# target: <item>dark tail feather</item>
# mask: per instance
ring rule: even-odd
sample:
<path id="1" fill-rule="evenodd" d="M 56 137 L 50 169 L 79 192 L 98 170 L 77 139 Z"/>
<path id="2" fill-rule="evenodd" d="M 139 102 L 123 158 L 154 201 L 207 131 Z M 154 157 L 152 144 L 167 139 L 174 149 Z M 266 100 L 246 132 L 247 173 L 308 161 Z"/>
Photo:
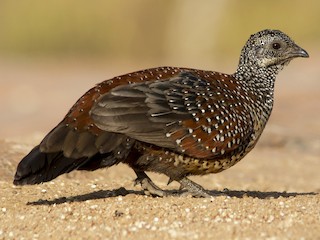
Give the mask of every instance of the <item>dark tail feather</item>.
<path id="1" fill-rule="evenodd" d="M 37 184 L 49 181 L 64 173 L 67 173 L 77 168 L 82 165 L 86 164 L 89 159 L 86 157 L 78 159 L 74 159 L 65 157 L 62 152 L 50 153 L 44 153 L 39 151 L 39 146 L 36 146 L 28 155 L 24 157 L 18 165 L 14 180 L 14 185 Z M 89 168 L 85 170 L 90 170 Z"/>

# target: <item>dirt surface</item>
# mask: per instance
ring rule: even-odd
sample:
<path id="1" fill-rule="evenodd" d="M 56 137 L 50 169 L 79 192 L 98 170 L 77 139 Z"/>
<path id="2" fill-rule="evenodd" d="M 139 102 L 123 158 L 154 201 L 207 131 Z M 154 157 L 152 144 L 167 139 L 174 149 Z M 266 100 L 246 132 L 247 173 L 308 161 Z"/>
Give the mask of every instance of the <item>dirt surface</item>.
<path id="1" fill-rule="evenodd" d="M 320 140 L 319 85 L 317 67 L 304 70 L 314 77 L 306 79 L 304 83 L 299 82 L 302 77 L 293 67 L 278 79 L 276 95 L 275 108 L 271 119 L 257 147 L 242 161 L 227 171 L 218 174 L 191 178 L 217 196 L 207 199 L 186 197 L 182 198 L 176 197 L 156 198 L 144 195 L 139 186 L 133 186 L 134 174 L 127 166 L 121 165 L 92 172 L 74 172 L 59 177 L 53 181 L 39 185 L 19 187 L 13 186 L 12 181 L 16 166 L 20 160 L 34 145 L 39 143 L 45 132 L 31 133 L 40 129 L 35 122 L 22 136 L 7 137 L 0 142 L 0 239 L 320 239 Z M 149 174 L 155 183 L 165 189 L 175 189 L 179 187 L 176 182 L 166 186 L 167 178 L 156 174 Z M 43 114 L 44 122 L 49 119 L 40 109 L 38 113 L 28 117 L 40 120 Z M 61 106 L 68 108 L 59 96 L 57 109 Z M 52 88 L 50 94 L 56 94 L 57 89 Z M 10 129 L 6 128 L 3 133 L 9 133 Z M 7 116 L 7 127 L 11 121 Z"/>
<path id="2" fill-rule="evenodd" d="M 0 239 L 139 239 L 305 239 L 320 239 L 320 194 L 319 159 L 314 154 L 299 154 L 300 141 L 290 142 L 279 139 L 270 145 L 262 144 L 268 142 L 266 138 L 247 158 L 229 170 L 219 174 L 192 178 L 218 196 L 208 199 L 171 197 L 155 198 L 144 195 L 139 186 L 133 187 L 134 173 L 126 166 L 122 165 L 93 172 L 75 172 L 62 176 L 51 182 L 33 186 L 17 187 L 12 185 L 12 176 L 18 161 L 31 147 L 32 143 L 24 144 L 6 141 L 0 141 L 1 156 L 0 207 Z M 167 178 L 154 174 L 150 175 L 160 187 L 171 189 L 178 188 L 178 183 L 166 186 Z M 307 149 L 316 153 L 319 149 Z"/>

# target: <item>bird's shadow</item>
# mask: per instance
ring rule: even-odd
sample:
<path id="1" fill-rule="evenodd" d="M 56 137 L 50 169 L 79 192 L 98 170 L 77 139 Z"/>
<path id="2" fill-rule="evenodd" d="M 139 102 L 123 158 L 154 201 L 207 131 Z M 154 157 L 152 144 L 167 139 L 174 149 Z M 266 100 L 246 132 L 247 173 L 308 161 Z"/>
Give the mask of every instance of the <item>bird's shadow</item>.
<path id="1" fill-rule="evenodd" d="M 28 202 L 27 205 L 52 205 L 61 204 L 69 202 L 83 202 L 89 200 L 103 199 L 108 198 L 121 196 L 125 196 L 130 194 L 141 195 L 145 195 L 144 191 L 128 190 L 122 187 L 111 190 L 103 190 L 95 191 L 90 193 L 73 196 L 67 197 L 62 197 L 51 200 L 40 199 L 36 201 Z M 249 198 L 268 199 L 272 199 L 281 197 L 286 198 L 300 196 L 316 195 L 320 193 L 312 192 L 304 192 L 300 193 L 296 192 L 279 192 L 273 191 L 269 192 L 255 191 L 246 191 L 230 190 L 226 189 L 222 191 L 211 190 L 209 192 L 213 197 L 218 196 L 226 196 L 239 198 L 251 197 Z M 168 192 L 172 193 L 178 197 L 180 192 L 173 190 Z"/>

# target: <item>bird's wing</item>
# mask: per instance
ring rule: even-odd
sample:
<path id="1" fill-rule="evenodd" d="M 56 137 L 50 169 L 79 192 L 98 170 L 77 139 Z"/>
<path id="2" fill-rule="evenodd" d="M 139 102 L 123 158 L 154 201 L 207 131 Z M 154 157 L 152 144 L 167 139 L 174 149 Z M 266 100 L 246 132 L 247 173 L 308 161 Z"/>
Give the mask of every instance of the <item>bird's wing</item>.
<path id="1" fill-rule="evenodd" d="M 97 127 L 108 132 L 121 133 L 134 139 L 161 147 L 168 148 L 174 151 L 198 158 L 212 158 L 218 155 L 227 154 L 246 143 L 253 130 L 250 119 L 250 113 L 242 106 L 236 107 L 232 106 L 238 101 L 234 93 L 228 91 L 219 81 L 207 81 L 201 76 L 185 71 L 174 77 L 164 80 L 150 81 L 128 85 L 118 86 L 100 97 L 90 111 L 91 118 Z"/>
<path id="2" fill-rule="evenodd" d="M 61 122 L 50 132 L 46 136 L 40 144 L 40 151 L 47 153 L 62 152 L 64 156 L 76 159 L 83 157 L 91 157 L 96 154 L 100 153 L 102 154 L 112 152 L 118 153 L 122 149 L 127 149 L 129 142 L 126 141 L 127 136 L 117 133 L 104 131 L 98 128 L 94 123 L 89 113 L 93 105 L 101 95 L 103 95 L 109 92 L 118 86 L 147 81 L 152 81 L 156 79 L 166 79 L 176 75 L 183 70 L 179 68 L 169 67 L 160 67 L 158 68 L 148 69 L 127 74 L 103 81 L 85 93 L 72 107 Z M 121 155 L 117 155 L 121 159 Z"/>
<path id="3" fill-rule="evenodd" d="M 67 125 L 63 121 L 50 132 L 46 136 L 41 142 L 40 147 L 41 152 L 51 153 L 56 152 L 63 152 L 64 156 L 76 159 L 84 157 L 91 157 L 98 153 L 102 153 L 100 154 L 111 152 L 117 149 L 127 137 L 120 134 L 115 133 L 96 130 L 94 132 L 89 130 L 85 131 L 81 130 L 77 131 L 73 128 Z"/>

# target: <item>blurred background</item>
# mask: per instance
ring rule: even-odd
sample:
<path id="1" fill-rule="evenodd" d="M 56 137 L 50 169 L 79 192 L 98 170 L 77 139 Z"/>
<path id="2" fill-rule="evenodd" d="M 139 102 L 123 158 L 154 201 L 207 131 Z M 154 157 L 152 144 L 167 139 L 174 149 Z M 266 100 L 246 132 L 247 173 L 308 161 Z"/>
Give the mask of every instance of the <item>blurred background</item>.
<path id="1" fill-rule="evenodd" d="M 319 49 L 320 31 L 320 4 L 319 0 L 300 1 L 296 0 L 290 1 L 219 0 L 213 1 L 173 0 L 152 1 L 148 0 L 110 0 L 106 1 L 96 0 L 91 1 L 67 0 L 44 0 L 22 1 L 0 0 L 0 100 L 1 124 L 0 133 L 1 139 L 26 139 L 36 135 L 40 138 L 60 121 L 78 98 L 97 83 L 114 76 L 142 69 L 165 65 L 196 68 L 231 73 L 235 71 L 238 61 L 240 50 L 250 35 L 265 28 L 280 29 L 293 38 L 298 44 L 309 52 L 310 59 L 296 59 L 279 75 L 276 85 L 276 98 L 274 111 L 266 132 L 278 145 L 283 139 L 277 140 L 277 136 L 291 135 L 298 139 L 308 139 L 319 148 L 320 123 L 319 119 L 320 87 Z"/>

